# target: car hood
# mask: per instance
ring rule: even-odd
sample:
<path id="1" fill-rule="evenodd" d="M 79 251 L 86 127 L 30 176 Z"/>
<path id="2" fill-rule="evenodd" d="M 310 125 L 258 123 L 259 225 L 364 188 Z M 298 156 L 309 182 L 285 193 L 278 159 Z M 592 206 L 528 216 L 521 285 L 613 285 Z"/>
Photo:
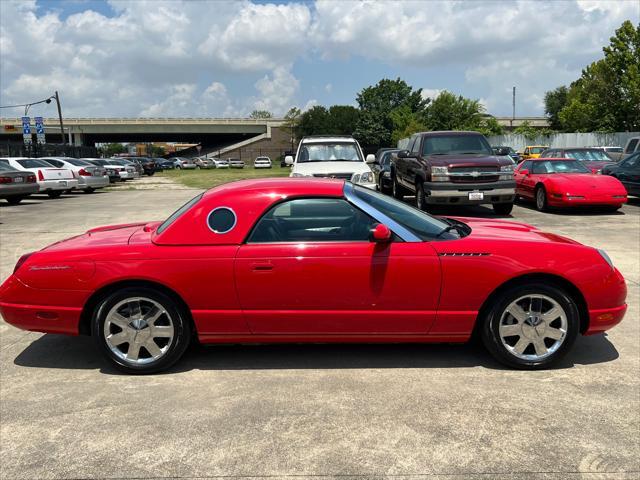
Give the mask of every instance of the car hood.
<path id="1" fill-rule="evenodd" d="M 366 163 L 358 161 L 325 161 L 321 162 L 296 163 L 293 167 L 292 173 L 297 173 L 305 175 L 339 173 L 362 173 L 371 171 L 369 167 Z"/>
<path id="2" fill-rule="evenodd" d="M 475 240 L 486 240 L 490 242 L 498 240 L 519 241 L 528 241 L 554 243 L 573 244 L 580 245 L 580 243 L 568 238 L 555 234 L 542 231 L 531 225 L 523 223 L 503 220 L 461 217 L 449 217 L 455 220 L 465 223 L 472 229 L 471 234 L 464 239 Z"/>
<path id="3" fill-rule="evenodd" d="M 558 190 L 562 193 L 580 194 L 589 193 L 614 193 L 618 191 L 623 195 L 625 190 L 621 183 L 616 178 L 606 175 L 576 173 L 574 174 L 559 174 L 545 175 L 545 186 Z"/>
<path id="4" fill-rule="evenodd" d="M 431 164 L 435 166 L 495 166 L 512 165 L 513 161 L 506 156 L 482 155 L 455 155 L 429 155 L 428 158 Z"/>

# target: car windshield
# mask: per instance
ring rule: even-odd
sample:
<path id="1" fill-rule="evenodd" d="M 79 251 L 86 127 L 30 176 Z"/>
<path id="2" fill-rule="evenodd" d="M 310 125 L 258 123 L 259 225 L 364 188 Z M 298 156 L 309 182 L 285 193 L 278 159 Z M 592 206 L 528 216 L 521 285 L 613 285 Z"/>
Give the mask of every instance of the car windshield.
<path id="1" fill-rule="evenodd" d="M 493 151 L 483 135 L 439 135 L 438 136 L 426 137 L 423 146 L 423 155 L 467 154 L 475 154 L 492 155 Z"/>
<path id="2" fill-rule="evenodd" d="M 601 150 L 594 149 L 592 150 L 573 150 L 565 151 L 565 157 L 583 161 L 611 161 L 611 159 L 605 152 Z"/>
<path id="3" fill-rule="evenodd" d="M 114 165 L 127 166 L 131 166 L 131 164 L 122 160 L 121 160 L 114 159 L 109 161 L 109 164 Z"/>
<path id="4" fill-rule="evenodd" d="M 567 173 L 591 173 L 591 171 L 584 166 L 580 161 L 573 160 L 559 161 L 546 161 L 534 162 L 532 170 L 532 173 L 540 174 Z"/>
<path id="5" fill-rule="evenodd" d="M 35 159 L 24 159 L 22 160 L 17 160 L 17 164 L 18 162 L 22 167 L 27 168 L 50 168 L 53 166 L 52 165 L 43 160 Z"/>
<path id="6" fill-rule="evenodd" d="M 422 240 L 433 240 L 439 236 L 443 239 L 459 237 L 452 235 L 443 237 L 442 232 L 446 229 L 451 226 L 451 224 L 423 212 L 391 197 L 366 188 L 354 185 L 354 191 L 357 197 L 400 224 L 412 232 Z"/>
<path id="7" fill-rule="evenodd" d="M 91 166 L 93 165 L 89 162 L 84 160 L 74 159 L 65 159 L 67 162 L 75 166 Z"/>
<path id="8" fill-rule="evenodd" d="M 333 143 L 311 143 L 303 144 L 297 159 L 297 163 L 332 161 L 350 161 L 361 162 L 363 161 L 355 144 L 351 142 Z"/>
<path id="9" fill-rule="evenodd" d="M 530 147 L 529 150 L 531 154 L 540 154 L 547 149 L 549 148 L 544 146 L 540 146 L 538 147 Z"/>
<path id="10" fill-rule="evenodd" d="M 618 153 L 622 153 L 623 151 L 622 147 L 605 147 L 605 151 L 609 152 Z"/>
<path id="11" fill-rule="evenodd" d="M 20 171 L 9 165 L 4 163 L 5 162 L 0 162 L 0 171 L 4 171 L 13 172 Z"/>

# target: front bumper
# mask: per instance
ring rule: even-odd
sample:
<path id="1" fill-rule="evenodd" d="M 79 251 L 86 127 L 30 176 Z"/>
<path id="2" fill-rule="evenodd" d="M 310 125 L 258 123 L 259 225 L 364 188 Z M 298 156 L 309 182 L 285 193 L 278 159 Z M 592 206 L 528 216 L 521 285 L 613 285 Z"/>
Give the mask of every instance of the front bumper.
<path id="1" fill-rule="evenodd" d="M 424 182 L 423 186 L 426 196 L 426 200 L 428 204 L 459 204 L 472 205 L 498 203 L 506 203 L 513 202 L 515 195 L 515 191 L 516 185 L 515 180 L 505 180 L 489 183 L 468 183 L 460 184 L 444 182 Z M 469 200 L 469 192 L 481 192 L 485 195 L 482 200 Z"/>
<path id="2" fill-rule="evenodd" d="M 589 327 L 585 334 L 586 335 L 591 335 L 601 333 L 612 328 L 621 322 L 627 310 L 627 304 L 622 305 L 617 307 L 605 309 L 591 310 L 589 312 Z"/>
<path id="3" fill-rule="evenodd" d="M 561 194 L 557 197 L 550 193 L 547 197 L 549 207 L 550 206 L 561 207 L 575 207 L 582 206 L 586 207 L 591 206 L 620 206 L 623 204 L 627 203 L 627 197 L 615 198 L 611 196 L 593 196 L 581 198 L 571 197 L 567 197 Z"/>

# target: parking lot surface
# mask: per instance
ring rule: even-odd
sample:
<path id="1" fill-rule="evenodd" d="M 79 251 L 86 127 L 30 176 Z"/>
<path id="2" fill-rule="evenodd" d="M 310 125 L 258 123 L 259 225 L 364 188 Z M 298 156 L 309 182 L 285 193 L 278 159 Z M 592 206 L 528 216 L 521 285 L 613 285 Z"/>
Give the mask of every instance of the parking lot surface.
<path id="1" fill-rule="evenodd" d="M 320 345 L 195 347 L 167 374 L 139 377 L 122 375 L 105 365 L 89 337 L 69 337 L 23 332 L 0 321 L 0 478 L 190 478 L 299 477 L 491 478 L 513 475 L 524 478 L 638 478 L 640 470 L 640 202 L 634 200 L 617 214 L 592 212 L 542 214 L 527 206 L 517 205 L 510 217 L 606 250 L 627 279 L 629 309 L 624 321 L 607 335 L 580 338 L 559 368 L 534 373 L 504 369 L 475 345 Z M 0 280 L 6 279 L 20 255 L 98 225 L 162 219 L 199 191 L 178 189 L 68 195 L 57 201 L 37 196 L 18 206 L 0 205 Z M 478 207 L 450 212 L 462 216 L 493 216 L 489 208 Z"/>

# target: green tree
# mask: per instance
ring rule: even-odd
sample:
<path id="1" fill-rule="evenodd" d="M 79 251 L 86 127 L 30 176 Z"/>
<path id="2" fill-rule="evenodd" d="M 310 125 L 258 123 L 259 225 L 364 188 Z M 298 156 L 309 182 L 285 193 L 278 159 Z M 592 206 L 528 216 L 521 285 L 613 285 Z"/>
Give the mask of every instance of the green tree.
<path id="1" fill-rule="evenodd" d="M 356 137 L 364 144 L 370 146 L 391 146 L 393 132 L 396 128 L 391 114 L 397 109 L 406 108 L 410 112 L 417 115 L 417 120 L 423 116 L 430 100 L 422 98 L 422 89 L 416 90 L 398 77 L 396 80 L 382 79 L 374 86 L 367 87 L 357 94 L 356 99 L 360 108 L 360 114 L 355 131 Z"/>
<path id="2" fill-rule="evenodd" d="M 484 109 L 478 100 L 473 100 L 460 96 L 454 94 L 445 90 L 440 93 L 435 99 L 433 99 L 426 112 L 426 123 L 431 130 L 476 130 L 482 126 L 484 122 Z"/>
<path id="3" fill-rule="evenodd" d="M 405 105 L 392 111 L 390 115 L 394 127 L 391 136 L 391 141 L 392 145 L 397 145 L 399 140 L 406 138 L 417 132 L 428 130 L 428 129 L 421 116 L 417 113 L 411 111 L 409 107 Z"/>
<path id="4" fill-rule="evenodd" d="M 536 138 L 540 134 L 539 130 L 532 126 L 529 121 L 524 120 L 519 126 L 514 129 L 514 133 L 518 135 L 523 135 L 526 139 L 531 140 Z"/>
<path id="5" fill-rule="evenodd" d="M 161 157 L 165 155 L 165 148 L 161 146 L 151 145 L 151 156 L 154 157 Z"/>
<path id="6" fill-rule="evenodd" d="M 295 149 L 294 148 L 295 138 L 295 133 L 302 113 L 300 109 L 296 107 L 291 107 L 285 115 L 284 120 L 285 118 L 284 127 L 290 131 L 291 150 Z"/>
<path id="7" fill-rule="evenodd" d="M 566 131 L 637 131 L 640 127 L 640 23 L 635 27 L 631 21 L 625 21 L 610 40 L 610 44 L 603 48 L 604 58 L 592 63 L 583 70 L 581 77 L 570 85 L 566 104 L 558 114 L 562 128 Z"/>
<path id="8" fill-rule="evenodd" d="M 545 109 L 545 113 L 549 122 L 550 127 L 555 130 L 561 130 L 562 127 L 559 115 L 560 111 L 567 105 L 568 95 L 569 89 L 565 86 L 560 86 L 553 90 L 546 92 L 544 97 Z"/>
<path id="9" fill-rule="evenodd" d="M 328 109 L 327 129 L 329 134 L 346 135 L 351 135 L 355 132 L 357 123 L 360 115 L 360 111 L 357 108 L 350 105 L 333 105 Z"/>
<path id="10" fill-rule="evenodd" d="M 101 145 L 98 149 L 99 154 L 105 157 L 110 157 L 114 155 L 127 152 L 127 148 L 123 144 L 119 143 L 109 143 Z"/>
<path id="11" fill-rule="evenodd" d="M 328 124 L 329 114 L 327 109 L 323 106 L 316 105 L 300 115 L 297 127 L 297 133 L 298 137 L 302 137 L 310 135 L 317 135 L 326 134 L 328 130 Z"/>
<path id="12" fill-rule="evenodd" d="M 265 119 L 272 118 L 272 113 L 266 110 L 255 110 L 250 114 L 250 118 L 255 119 Z"/>

